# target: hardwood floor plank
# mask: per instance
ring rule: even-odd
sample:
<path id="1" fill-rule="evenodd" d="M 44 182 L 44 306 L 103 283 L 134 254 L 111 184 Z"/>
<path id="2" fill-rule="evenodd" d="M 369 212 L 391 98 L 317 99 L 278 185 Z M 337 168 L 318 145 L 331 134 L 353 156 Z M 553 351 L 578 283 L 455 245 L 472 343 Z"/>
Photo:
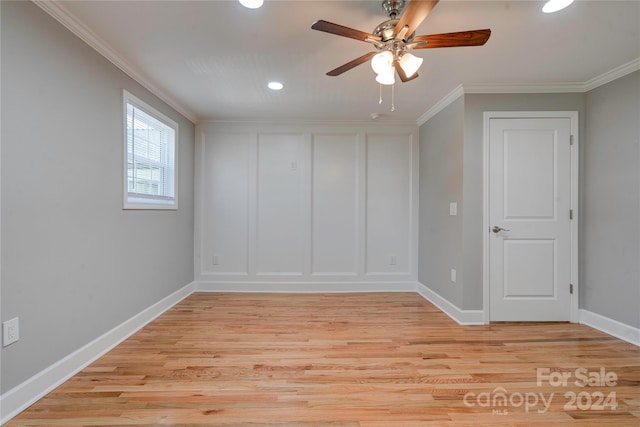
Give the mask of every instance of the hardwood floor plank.
<path id="1" fill-rule="evenodd" d="M 191 295 L 9 422 L 6 426 L 123 426 L 127 425 L 228 426 L 504 426 L 582 425 L 587 426 L 640 426 L 640 348 L 581 325 L 565 323 L 509 323 L 480 326 L 460 326 L 415 293 L 335 294 L 246 294 L 198 293 Z M 579 375 L 598 375 L 602 372 L 616 374 L 615 384 L 576 384 Z M 593 409 L 594 402 L 613 394 L 603 409 Z M 553 382 L 564 377 L 568 380 L 563 385 Z"/>

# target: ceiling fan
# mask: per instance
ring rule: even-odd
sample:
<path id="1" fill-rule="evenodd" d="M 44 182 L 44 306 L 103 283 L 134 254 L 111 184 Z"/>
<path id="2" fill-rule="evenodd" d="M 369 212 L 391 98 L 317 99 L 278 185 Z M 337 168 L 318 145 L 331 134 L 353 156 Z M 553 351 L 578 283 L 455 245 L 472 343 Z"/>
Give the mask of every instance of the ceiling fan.
<path id="1" fill-rule="evenodd" d="M 490 36 L 492 30 L 486 29 L 429 35 L 415 36 L 415 30 L 429 14 L 439 0 L 411 0 L 401 15 L 405 0 L 383 0 L 381 5 L 389 18 L 376 27 L 372 33 L 368 33 L 323 20 L 319 20 L 313 23 L 312 29 L 367 42 L 373 45 L 377 49 L 328 72 L 328 76 L 337 76 L 371 59 L 371 65 L 378 76 L 376 80 L 381 84 L 391 85 L 395 83 L 395 72 L 403 83 L 418 78 L 418 70 L 423 60 L 409 53 L 410 49 L 422 49 L 484 45 Z"/>

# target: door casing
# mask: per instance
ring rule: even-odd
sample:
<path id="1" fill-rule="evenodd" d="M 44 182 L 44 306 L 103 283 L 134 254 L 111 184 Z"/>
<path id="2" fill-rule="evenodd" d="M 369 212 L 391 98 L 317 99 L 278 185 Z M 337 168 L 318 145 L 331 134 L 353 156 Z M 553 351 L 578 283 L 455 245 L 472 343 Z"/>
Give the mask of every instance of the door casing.
<path id="1" fill-rule="evenodd" d="M 491 119 L 525 118 L 569 118 L 571 123 L 571 136 L 572 140 L 571 151 L 571 207 L 573 214 L 573 219 L 570 223 L 570 246 L 571 250 L 570 259 L 571 264 L 570 268 L 571 276 L 570 282 L 573 286 L 573 292 L 570 299 L 570 321 L 576 324 L 579 320 L 578 246 L 579 202 L 578 196 L 579 186 L 579 115 L 577 111 L 488 111 L 483 113 L 483 320 L 485 324 L 489 323 L 490 315 L 489 238 L 490 234 L 489 213 L 489 177 L 490 145 L 489 124 Z"/>

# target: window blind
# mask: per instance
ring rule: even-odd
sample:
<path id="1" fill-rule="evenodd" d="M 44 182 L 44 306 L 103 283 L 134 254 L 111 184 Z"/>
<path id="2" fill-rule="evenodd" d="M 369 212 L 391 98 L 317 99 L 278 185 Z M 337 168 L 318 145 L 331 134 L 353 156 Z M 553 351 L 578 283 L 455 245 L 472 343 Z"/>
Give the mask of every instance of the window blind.
<path id="1" fill-rule="evenodd" d="M 128 193 L 136 198 L 164 200 L 173 200 L 175 193 L 174 183 L 175 143 L 175 130 L 128 101 L 126 107 L 127 111 L 126 118 L 127 134 L 127 185 Z"/>

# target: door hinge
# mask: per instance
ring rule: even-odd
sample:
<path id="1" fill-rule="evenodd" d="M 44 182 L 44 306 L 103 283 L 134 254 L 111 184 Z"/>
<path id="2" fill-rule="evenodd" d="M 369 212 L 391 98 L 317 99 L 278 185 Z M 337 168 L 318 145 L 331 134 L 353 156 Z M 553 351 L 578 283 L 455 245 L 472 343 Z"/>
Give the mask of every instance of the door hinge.
<path id="1" fill-rule="evenodd" d="M 574 136 L 572 135 L 570 135 L 570 145 L 574 145 Z"/>
<path id="2" fill-rule="evenodd" d="M 573 284 L 570 284 L 570 294 L 573 294 L 574 290 L 573 288 Z"/>
<path id="3" fill-rule="evenodd" d="M 573 209 L 570 209 L 569 216 L 570 220 L 573 220 Z"/>

